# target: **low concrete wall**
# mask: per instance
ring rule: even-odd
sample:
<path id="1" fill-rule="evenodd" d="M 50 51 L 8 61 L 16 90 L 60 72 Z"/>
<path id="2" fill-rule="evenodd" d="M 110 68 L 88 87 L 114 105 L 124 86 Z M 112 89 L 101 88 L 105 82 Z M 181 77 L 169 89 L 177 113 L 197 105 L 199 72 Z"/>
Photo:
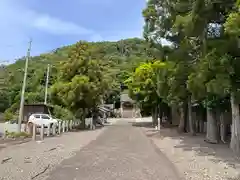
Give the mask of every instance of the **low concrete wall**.
<path id="1" fill-rule="evenodd" d="M 7 130 L 9 132 L 17 132 L 18 125 L 16 124 L 10 124 L 0 123 L 0 135 L 2 134 Z M 91 121 L 91 118 L 86 118 L 85 123 L 87 127 L 90 123 Z M 22 124 L 22 131 L 24 131 L 24 126 L 26 125 Z"/>
<path id="2" fill-rule="evenodd" d="M 85 121 L 85 125 L 88 126 L 90 125 L 91 121 L 92 118 L 86 118 Z"/>
<path id="3" fill-rule="evenodd" d="M 0 123 L 0 134 L 6 132 L 4 131 L 13 132 L 17 132 L 18 126 L 17 124 L 10 124 Z M 21 129 L 22 127 L 22 131 L 23 131 L 25 126 L 23 123 Z"/>

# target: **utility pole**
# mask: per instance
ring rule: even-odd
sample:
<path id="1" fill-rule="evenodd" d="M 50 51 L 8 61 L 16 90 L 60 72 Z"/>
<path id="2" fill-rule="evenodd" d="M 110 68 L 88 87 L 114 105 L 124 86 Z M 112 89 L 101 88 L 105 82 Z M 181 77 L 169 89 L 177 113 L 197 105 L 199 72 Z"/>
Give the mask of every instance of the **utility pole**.
<path id="1" fill-rule="evenodd" d="M 50 65 L 48 63 L 47 72 L 46 80 L 45 89 L 45 99 L 44 103 L 46 106 L 47 102 L 48 90 L 49 76 L 50 69 Z"/>
<path id="2" fill-rule="evenodd" d="M 26 85 L 27 74 L 28 66 L 28 60 L 29 62 L 31 48 L 32 40 L 30 40 L 29 43 L 29 47 L 28 47 L 26 59 L 24 73 L 24 77 L 22 86 L 21 97 L 20 107 L 19 111 L 18 126 L 18 132 L 21 132 L 21 126 L 23 118 L 24 102 L 24 97 Z"/>

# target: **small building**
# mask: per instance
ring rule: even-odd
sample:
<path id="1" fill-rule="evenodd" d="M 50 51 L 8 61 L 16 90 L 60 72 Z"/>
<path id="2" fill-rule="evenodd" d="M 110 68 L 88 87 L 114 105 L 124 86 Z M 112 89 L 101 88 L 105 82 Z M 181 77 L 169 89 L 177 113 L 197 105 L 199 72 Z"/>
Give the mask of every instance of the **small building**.
<path id="1" fill-rule="evenodd" d="M 122 119 L 123 118 L 132 118 L 134 114 L 135 105 L 135 101 L 130 98 L 127 93 L 122 93 L 124 94 L 121 94 L 120 98 L 121 106 L 120 111 Z"/>
<path id="2" fill-rule="evenodd" d="M 134 103 L 134 100 L 131 99 L 128 95 L 129 94 L 121 94 L 120 98 L 121 106 L 123 109 L 132 109 L 134 105 L 135 101 Z"/>
<path id="3" fill-rule="evenodd" d="M 25 122 L 27 122 L 31 114 L 39 113 L 44 114 L 51 114 L 51 113 L 53 109 L 54 108 L 50 105 L 42 104 L 26 104 L 24 105 L 23 120 Z"/>

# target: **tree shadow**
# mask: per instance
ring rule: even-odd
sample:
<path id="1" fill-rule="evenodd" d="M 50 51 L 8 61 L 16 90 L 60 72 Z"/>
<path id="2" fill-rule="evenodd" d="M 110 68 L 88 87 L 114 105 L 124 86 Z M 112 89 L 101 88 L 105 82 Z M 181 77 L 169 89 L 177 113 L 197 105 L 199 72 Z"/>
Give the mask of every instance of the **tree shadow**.
<path id="1" fill-rule="evenodd" d="M 240 175 L 236 176 L 238 177 L 232 177 L 226 179 L 228 180 L 240 180 Z"/>
<path id="2" fill-rule="evenodd" d="M 197 155 L 202 156 L 208 156 L 209 160 L 210 160 L 215 163 L 223 162 L 227 164 L 229 166 L 235 169 L 236 169 L 240 168 L 240 157 L 234 154 L 229 147 L 229 144 L 211 144 L 204 142 L 205 136 L 204 134 L 198 134 L 195 136 L 190 136 L 192 135 L 186 133 L 180 134 L 178 133 L 176 128 L 161 128 L 160 133 L 148 128 L 144 128 L 144 130 L 147 136 L 151 138 L 160 138 L 158 139 L 171 138 L 177 140 L 178 140 L 179 143 L 172 148 L 178 149 L 179 147 L 185 151 L 195 151 Z M 239 179 L 237 180 L 240 180 L 240 176 Z M 236 179 L 231 179 L 234 180 Z"/>
<path id="3" fill-rule="evenodd" d="M 149 128 L 154 127 L 152 122 L 128 122 L 132 124 L 132 126 L 139 127 L 144 127 Z"/>

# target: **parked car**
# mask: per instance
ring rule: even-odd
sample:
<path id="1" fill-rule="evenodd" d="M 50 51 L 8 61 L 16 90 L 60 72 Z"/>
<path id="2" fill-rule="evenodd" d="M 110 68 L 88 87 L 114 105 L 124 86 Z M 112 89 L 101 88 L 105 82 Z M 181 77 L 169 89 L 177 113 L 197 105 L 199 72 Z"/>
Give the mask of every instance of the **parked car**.
<path id="1" fill-rule="evenodd" d="M 32 114 L 29 118 L 28 123 L 33 123 L 37 125 L 37 126 L 41 126 L 43 123 L 44 127 L 48 127 L 49 123 L 52 128 L 53 123 L 54 124 L 58 124 L 58 122 L 59 120 L 52 117 L 48 114 Z"/>

